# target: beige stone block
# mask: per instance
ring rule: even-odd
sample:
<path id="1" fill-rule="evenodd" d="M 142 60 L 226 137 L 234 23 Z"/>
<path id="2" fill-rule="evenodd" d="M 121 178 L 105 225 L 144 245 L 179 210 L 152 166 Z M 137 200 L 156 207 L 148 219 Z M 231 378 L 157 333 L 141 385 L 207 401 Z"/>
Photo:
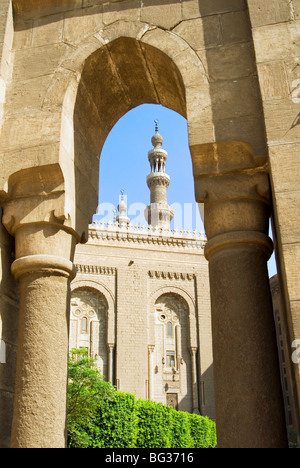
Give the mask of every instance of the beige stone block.
<path id="1" fill-rule="evenodd" d="M 300 243 L 290 244 L 283 245 L 283 255 L 288 288 L 288 292 L 290 301 L 300 301 L 300 278 L 299 274 L 300 252 Z"/>
<path id="2" fill-rule="evenodd" d="M 297 243 L 300 238 L 300 190 L 293 192 L 283 192 L 274 194 L 274 203 L 276 204 L 278 215 L 278 220 L 280 228 L 281 240 L 283 244 L 290 244 Z"/>
<path id="3" fill-rule="evenodd" d="M 247 8 L 247 2 L 244 0 L 225 0 L 227 1 L 221 0 L 202 0 L 198 2 L 201 16 L 213 15 L 214 14 L 219 14 L 227 12 L 246 10 Z"/>
<path id="4" fill-rule="evenodd" d="M 184 40 L 176 34 L 169 33 L 158 28 L 148 30 L 142 37 L 141 40 L 142 42 L 157 48 L 166 53 L 169 57 L 174 58 L 189 47 L 186 41 Z"/>
<path id="5" fill-rule="evenodd" d="M 209 121 L 193 121 L 188 123 L 188 127 L 189 145 L 190 149 L 195 145 L 204 144 L 213 141 L 215 136 L 213 124 Z"/>
<path id="6" fill-rule="evenodd" d="M 290 0 L 274 0 L 270 1 L 264 0 L 254 0 L 249 3 L 249 10 L 252 26 L 254 28 L 266 25 L 280 23 L 289 21 L 293 19 L 293 11 L 292 6 Z"/>
<path id="7" fill-rule="evenodd" d="M 250 145 L 253 149 L 256 156 L 262 156 L 266 155 L 268 151 L 266 143 L 265 132 L 263 121 L 263 115 L 260 111 L 254 114 L 242 116 L 235 118 L 231 117 L 224 119 L 214 121 L 215 133 L 215 137 L 217 141 L 235 140 L 244 142 Z"/>
<path id="8" fill-rule="evenodd" d="M 208 91 L 208 84 L 204 69 L 201 62 L 196 54 L 192 53 L 188 53 L 187 51 L 183 51 L 177 56 L 175 61 L 180 71 L 183 78 L 184 84 L 186 86 L 196 86 L 200 85 L 205 86 L 205 91 Z M 210 98 L 207 96 L 206 100 Z"/>
<path id="9" fill-rule="evenodd" d="M 136 21 L 121 21 L 120 23 L 116 21 L 114 23 L 107 25 L 101 33 L 101 37 L 106 41 L 111 42 L 119 38 L 124 37 L 128 38 L 129 37 L 135 39 L 142 36 L 146 29 L 145 25 L 143 23 Z"/>
<path id="10" fill-rule="evenodd" d="M 41 108 L 48 88 L 51 82 L 51 78 L 50 74 L 45 76 L 37 77 L 29 80 L 17 82 L 12 84 L 10 88 L 6 98 L 7 108 L 7 115 L 25 114 L 24 112 L 36 110 Z"/>
<path id="11" fill-rule="evenodd" d="M 221 43 L 221 31 L 220 24 L 218 16 L 212 16 L 210 17 L 194 19 L 189 21 L 185 21 L 179 24 L 173 31 L 181 37 L 195 50 L 205 49 L 206 48 L 219 46 Z"/>
<path id="12" fill-rule="evenodd" d="M 50 23 L 48 18 L 42 18 L 34 21 L 32 29 L 32 46 L 37 47 L 61 42 L 63 37 L 63 20 L 60 14 L 56 16 L 52 17 Z"/>
<path id="13" fill-rule="evenodd" d="M 291 23 L 281 23 L 259 28 L 253 30 L 253 36 L 256 54 L 257 62 L 279 61 L 279 60 L 284 59 L 291 60 L 292 57 L 298 57 L 299 53 L 300 39 L 300 21 L 295 21 Z"/>
<path id="14" fill-rule="evenodd" d="M 263 104 L 264 108 L 267 136 L 269 144 L 284 143 L 290 143 L 299 141 L 300 135 L 300 125 L 299 116 L 300 106 L 289 99 L 282 100 L 266 101 Z"/>
<path id="15" fill-rule="evenodd" d="M 49 80 L 49 85 L 47 89 L 43 98 L 43 108 L 51 108 L 56 106 L 60 107 L 64 101 L 65 96 L 68 88 L 73 81 L 74 84 L 74 72 L 71 70 L 63 68 L 56 72 L 54 76 L 47 76 L 44 81 Z M 71 69 L 75 65 L 72 61 Z M 67 63 L 71 64 L 70 61 Z M 76 80 L 76 85 L 78 84 Z"/>
<path id="16" fill-rule="evenodd" d="M 7 149 L 11 150 L 19 148 L 31 147 L 43 145 L 59 141 L 61 123 L 60 118 L 61 117 L 59 112 L 55 113 L 47 111 L 44 113 L 37 113 L 24 115 L 13 118 L 7 119 L 4 124 L 2 130 L 2 141 L 1 143 L 2 149 Z"/>
<path id="17" fill-rule="evenodd" d="M 32 146 L 7 153 L 5 155 L 5 176 L 7 177 L 17 171 L 23 169 L 28 168 L 32 166 L 47 165 L 56 164 L 59 159 L 59 141 L 48 145 L 47 144 Z"/>
<path id="18" fill-rule="evenodd" d="M 188 0 L 190 1 L 186 1 L 182 2 L 182 19 L 185 20 L 196 18 L 200 17 L 200 9 L 199 0 Z"/>
<path id="19" fill-rule="evenodd" d="M 209 75 L 209 79 L 214 81 L 221 80 L 227 80 L 240 78 L 248 76 L 255 72 L 255 68 L 254 53 L 252 44 L 245 42 L 245 43 L 230 45 L 208 49 L 206 52 L 207 64 L 207 68 Z"/>
<path id="20" fill-rule="evenodd" d="M 24 49 L 16 51 L 14 62 L 14 81 L 21 81 L 40 76 L 53 73 L 60 64 L 64 57 L 70 49 L 70 46 L 64 43 L 60 43 L 58 44 L 52 44 L 28 49 Z"/>
<path id="21" fill-rule="evenodd" d="M 209 94 L 205 91 L 208 91 L 199 85 L 200 86 L 188 86 L 186 89 L 186 98 L 188 118 L 189 123 L 201 121 L 202 126 L 205 122 L 212 127 L 212 113 L 210 99 Z"/>
<path id="22" fill-rule="evenodd" d="M 82 8 L 82 0 L 44 0 L 37 3 L 36 0 L 14 0 L 14 13 L 17 18 L 39 18 L 45 16 L 52 15 L 74 9 Z"/>
<path id="23" fill-rule="evenodd" d="M 222 32 L 223 44 L 227 44 L 232 43 L 248 41 L 251 39 L 251 30 L 247 11 L 241 11 L 237 12 L 232 12 L 225 14 L 221 16 Z"/>
<path id="24" fill-rule="evenodd" d="M 28 48 L 32 46 L 32 40 L 33 30 L 32 28 L 33 24 L 33 20 L 29 20 L 23 22 L 19 29 L 15 31 L 13 44 L 14 46 L 14 50 L 20 50 L 18 49 Z"/>
<path id="25" fill-rule="evenodd" d="M 274 189 L 276 193 L 292 190 L 299 190 L 300 180 L 300 160 L 299 156 L 300 152 L 300 143 L 288 143 L 284 145 L 270 146 L 269 151 L 271 171 Z"/>
<path id="26" fill-rule="evenodd" d="M 260 110 L 260 98 L 258 85 L 256 77 L 248 77 L 231 81 L 219 81 L 211 84 L 211 89 L 213 113 L 216 120 L 225 119 L 230 117 L 235 118 L 244 116 L 257 115 Z"/>
<path id="27" fill-rule="evenodd" d="M 99 6 L 97 7 L 83 10 L 80 16 L 77 11 L 69 12 L 65 17 L 63 31 L 63 37 L 64 41 L 70 44 L 77 44 L 82 41 L 87 37 L 101 30 L 103 23 L 102 11 L 103 7 Z"/>
<path id="28" fill-rule="evenodd" d="M 181 18 L 181 4 L 178 0 L 173 3 L 170 3 L 169 0 L 144 0 L 142 4 L 140 20 L 154 25 L 168 29 L 173 27 L 180 22 Z"/>
<path id="29" fill-rule="evenodd" d="M 125 1 L 114 3 L 107 3 L 103 5 L 103 23 L 106 25 L 110 24 L 116 21 L 128 20 L 134 21 L 138 21 L 140 14 L 140 0 L 123 0 Z"/>
<path id="30" fill-rule="evenodd" d="M 258 71 L 261 90 L 263 99 L 265 100 L 269 100 L 281 98 L 285 98 L 289 96 L 289 90 L 286 76 L 285 67 L 283 62 L 274 62 L 266 64 L 258 64 Z"/>

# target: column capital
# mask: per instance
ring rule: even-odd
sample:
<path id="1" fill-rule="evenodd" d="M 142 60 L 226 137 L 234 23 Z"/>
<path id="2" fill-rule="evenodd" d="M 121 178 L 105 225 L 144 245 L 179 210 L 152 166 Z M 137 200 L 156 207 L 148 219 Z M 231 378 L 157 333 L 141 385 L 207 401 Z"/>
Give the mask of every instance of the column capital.
<path id="1" fill-rule="evenodd" d="M 250 245 L 253 241 L 258 245 L 263 245 L 268 251 L 270 247 L 270 241 L 264 237 L 268 236 L 271 197 L 267 157 L 255 157 L 250 146 L 243 142 L 231 142 L 213 143 L 209 145 L 199 145 L 198 149 L 194 151 L 193 157 L 196 199 L 198 203 L 204 203 L 204 221 L 208 244 L 215 237 L 214 246 L 218 240 L 222 241 L 224 247 L 234 243 L 242 243 L 246 244 L 249 239 Z M 206 247 L 206 253 L 211 251 L 211 244 Z M 230 237 L 225 238 L 230 232 Z"/>
<path id="2" fill-rule="evenodd" d="M 267 205 L 270 201 L 270 190 L 268 176 L 268 162 L 267 157 L 255 157 L 250 146 L 244 143 L 232 141 L 232 142 L 213 143 L 204 145 L 198 145 L 197 150 L 193 147 L 193 166 L 195 182 L 196 198 L 197 202 L 202 203 L 210 203 L 232 199 L 239 200 L 244 199 L 264 201 Z"/>
<path id="3" fill-rule="evenodd" d="M 4 207 L 2 222 L 10 234 L 15 236 L 17 231 L 24 226 L 37 224 L 42 225 L 52 225 L 59 229 L 63 229 L 71 234 L 76 240 L 76 242 L 80 242 L 81 238 L 79 234 L 74 230 L 74 220 L 71 220 L 67 204 L 64 180 L 60 169 L 58 165 L 51 165 L 47 166 L 40 166 L 22 170 L 10 176 L 8 183 L 7 193 L 2 201 L 3 209 Z"/>
<path id="4" fill-rule="evenodd" d="M 12 175 L 8 182 L 8 192 L 6 198 L 3 202 L 3 215 L 2 222 L 10 234 L 15 237 L 15 255 L 16 259 L 12 266 L 12 272 L 18 281 L 23 275 L 32 273 L 61 275 L 73 279 L 76 274 L 76 270 L 72 262 L 76 243 L 80 241 L 79 236 L 72 227 L 70 217 L 67 213 L 65 205 L 65 195 L 64 185 L 61 173 L 58 166 L 53 165 L 26 169 Z"/>

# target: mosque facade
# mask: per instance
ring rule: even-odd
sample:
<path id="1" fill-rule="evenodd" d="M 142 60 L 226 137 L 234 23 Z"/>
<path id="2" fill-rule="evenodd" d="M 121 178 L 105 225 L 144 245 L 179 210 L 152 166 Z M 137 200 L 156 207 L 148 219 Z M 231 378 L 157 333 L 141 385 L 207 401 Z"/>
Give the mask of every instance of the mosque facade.
<path id="1" fill-rule="evenodd" d="M 153 146 L 148 155 L 151 170 L 146 180 L 150 191 L 150 203 L 145 212 L 146 224 L 142 226 L 132 226 L 127 215 L 126 197 L 122 191 L 115 221 L 107 224 L 96 221 L 90 226 L 88 242 L 77 246 L 74 262 L 78 272 L 72 286 L 70 333 L 70 348 L 87 348 L 91 357 L 95 359 L 100 372 L 120 390 L 133 393 L 139 398 L 149 399 L 170 405 L 180 410 L 198 413 L 214 418 L 213 360 L 212 351 L 211 318 L 208 267 L 204 254 L 206 239 L 203 233 L 173 230 L 169 227 L 174 213 L 166 198 L 170 179 L 166 171 L 167 152 L 162 148 L 163 140 L 157 129 L 151 141 Z"/>

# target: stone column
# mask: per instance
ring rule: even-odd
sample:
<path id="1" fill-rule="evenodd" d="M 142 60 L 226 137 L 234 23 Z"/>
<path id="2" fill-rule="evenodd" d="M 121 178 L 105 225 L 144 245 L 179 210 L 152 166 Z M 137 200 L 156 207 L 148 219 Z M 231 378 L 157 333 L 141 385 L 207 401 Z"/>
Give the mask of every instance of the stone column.
<path id="1" fill-rule="evenodd" d="M 267 162 L 264 158 L 256 159 L 248 145 L 236 142 L 225 143 L 201 146 L 193 155 L 196 195 L 197 201 L 205 204 L 204 222 L 208 240 L 205 251 L 209 264 L 211 299 L 217 433 L 219 447 L 252 448 L 261 447 L 270 448 L 287 446 L 285 424 L 271 296 L 269 286 L 267 263 L 274 247 L 268 235 L 270 208 L 270 198 Z"/>
<path id="2" fill-rule="evenodd" d="M 198 393 L 197 372 L 197 364 L 196 359 L 197 347 L 191 347 L 190 350 L 191 354 L 192 374 L 192 388 L 193 408 L 193 413 L 198 414 L 199 414 Z"/>
<path id="3" fill-rule="evenodd" d="M 70 281 L 75 275 L 75 269 L 72 262 L 76 241 L 76 234 L 67 226 L 64 215 L 59 216 L 59 194 L 46 195 L 17 198 L 6 203 L 3 219 L 3 223 L 11 234 L 15 236 L 15 260 L 12 266 L 12 271 L 19 284 L 20 298 L 17 359 L 14 406 L 11 441 L 11 448 L 61 448 L 65 447 L 66 427 L 66 413 L 67 367 L 70 299 Z M 18 179 L 18 187 L 22 186 L 22 179 Z M 54 205 L 58 210 L 50 209 Z"/>
<path id="4" fill-rule="evenodd" d="M 114 383 L 113 382 L 113 366 L 114 364 L 113 360 L 113 356 L 115 345 L 114 343 L 108 343 L 108 377 L 107 375 L 108 382 Z"/>
<path id="5" fill-rule="evenodd" d="M 151 400 L 153 392 L 153 388 L 152 387 L 154 370 L 153 367 L 153 361 L 155 345 L 148 345 L 148 399 Z"/>

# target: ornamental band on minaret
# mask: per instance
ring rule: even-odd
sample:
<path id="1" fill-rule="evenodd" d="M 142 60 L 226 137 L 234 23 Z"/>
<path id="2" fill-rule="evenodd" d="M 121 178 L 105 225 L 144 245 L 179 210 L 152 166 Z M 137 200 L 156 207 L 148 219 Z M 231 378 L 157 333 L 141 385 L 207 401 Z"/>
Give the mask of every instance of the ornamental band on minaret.
<path id="1" fill-rule="evenodd" d="M 158 132 L 158 120 L 155 120 L 155 134 L 151 140 L 153 147 L 153 149 L 148 152 L 148 159 L 150 163 L 151 172 L 147 177 L 147 184 L 150 190 L 150 204 L 145 211 L 145 217 L 149 225 L 150 225 L 164 229 L 169 229 L 171 221 L 173 217 L 173 210 L 167 201 L 167 192 L 170 182 L 170 177 L 165 171 L 165 167 L 168 155 L 168 153 L 162 148 L 163 138 Z"/>

